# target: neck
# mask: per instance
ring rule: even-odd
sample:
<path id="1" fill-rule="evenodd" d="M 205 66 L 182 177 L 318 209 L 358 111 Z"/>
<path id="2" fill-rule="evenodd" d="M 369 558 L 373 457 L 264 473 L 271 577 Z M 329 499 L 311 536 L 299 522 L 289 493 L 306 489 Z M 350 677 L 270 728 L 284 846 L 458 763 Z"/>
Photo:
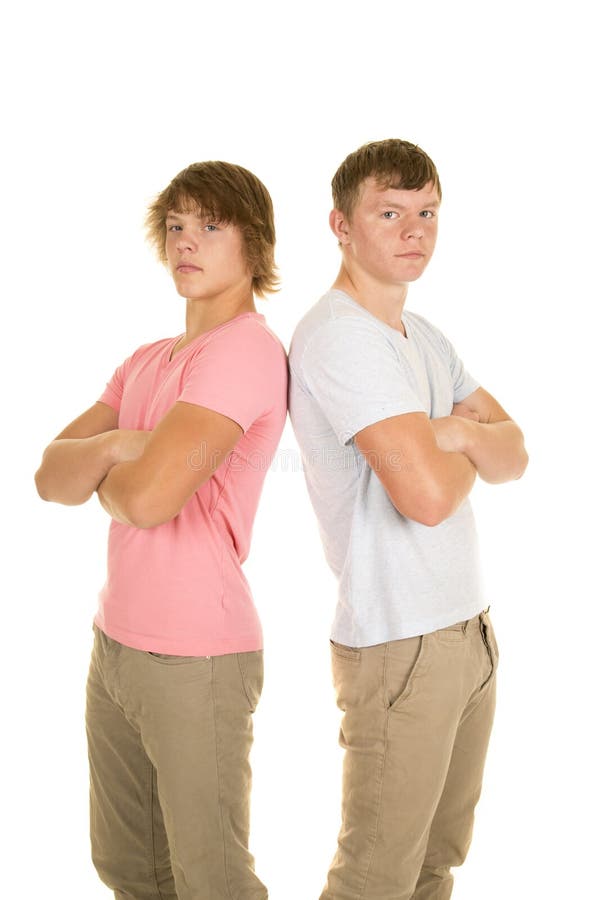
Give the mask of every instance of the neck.
<path id="1" fill-rule="evenodd" d="M 383 285 L 370 277 L 367 273 L 350 271 L 343 263 L 339 273 L 332 287 L 343 291 L 372 314 L 390 326 L 407 336 L 402 321 L 402 316 L 409 286 L 405 283 L 394 285 Z"/>
<path id="2" fill-rule="evenodd" d="M 186 331 L 178 349 L 193 340 L 200 335 L 246 312 L 256 312 L 254 297 L 251 291 L 228 296 L 220 295 L 216 299 L 186 300 Z"/>

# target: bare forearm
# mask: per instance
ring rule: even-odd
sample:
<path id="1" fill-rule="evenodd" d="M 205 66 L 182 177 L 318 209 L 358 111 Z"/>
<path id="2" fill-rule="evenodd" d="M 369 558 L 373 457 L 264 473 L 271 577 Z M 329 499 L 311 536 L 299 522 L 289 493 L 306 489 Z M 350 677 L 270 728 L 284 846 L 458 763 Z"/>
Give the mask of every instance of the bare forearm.
<path id="1" fill-rule="evenodd" d="M 467 456 L 451 447 L 441 447 L 431 423 L 424 413 L 411 413 L 382 420 L 364 429 L 355 436 L 355 443 L 381 481 L 392 503 L 401 515 L 427 526 L 438 525 L 455 513 L 470 492 L 476 476 L 475 467 Z"/>
<path id="2" fill-rule="evenodd" d="M 116 428 L 89 437 L 81 438 L 60 438 L 52 442 L 46 450 L 40 467 L 35 477 L 38 492 L 43 499 L 70 505 L 77 505 L 86 502 L 115 465 L 138 459 L 143 451 L 151 432 Z"/>
<path id="3" fill-rule="evenodd" d="M 35 476 L 36 486 L 41 499 L 69 505 L 78 505 L 86 502 L 117 460 L 115 434 L 113 430 L 89 437 L 77 439 L 61 439 L 53 441 L 45 450 L 41 465 Z"/>
<path id="4" fill-rule="evenodd" d="M 502 483 L 517 479 L 524 473 L 528 462 L 528 456 L 524 446 L 523 434 L 515 422 L 509 420 L 489 424 L 473 422 L 468 422 L 467 441 L 464 451 L 474 464 L 481 478 L 490 483 Z"/>
<path id="5" fill-rule="evenodd" d="M 436 438 L 441 449 L 456 451 L 463 453 L 471 460 L 481 478 L 490 483 L 502 483 L 519 478 L 525 470 L 528 460 L 521 431 L 513 420 L 498 421 L 493 423 L 483 423 L 455 415 L 431 421 L 436 434 Z"/>
<path id="6" fill-rule="evenodd" d="M 432 523 L 437 524 L 453 515 L 465 500 L 473 487 L 477 473 L 475 466 L 466 454 L 459 452 L 443 452 L 437 480 L 439 495 L 437 520 Z"/>
<path id="7" fill-rule="evenodd" d="M 137 527 L 131 507 L 135 492 L 133 482 L 136 474 L 130 470 L 135 469 L 135 465 L 130 462 L 115 465 L 98 486 L 97 490 L 99 501 L 106 512 L 115 520 L 124 524 Z"/>
<path id="8" fill-rule="evenodd" d="M 399 469 L 396 464 L 383 470 L 376 470 L 397 510 L 406 517 L 427 526 L 436 526 L 454 514 L 469 494 L 477 474 L 474 466 L 465 454 L 457 452 L 444 452 L 436 448 L 426 465 L 417 465 L 406 460 Z"/>
<path id="9" fill-rule="evenodd" d="M 187 497 L 183 499 L 174 482 L 174 472 L 156 459 L 150 461 L 146 455 L 133 459 L 123 460 L 111 468 L 106 477 L 98 487 L 97 492 L 101 505 L 114 520 L 136 528 L 149 528 L 162 524 L 176 516 Z M 183 455 L 178 466 L 187 465 L 187 456 Z"/>

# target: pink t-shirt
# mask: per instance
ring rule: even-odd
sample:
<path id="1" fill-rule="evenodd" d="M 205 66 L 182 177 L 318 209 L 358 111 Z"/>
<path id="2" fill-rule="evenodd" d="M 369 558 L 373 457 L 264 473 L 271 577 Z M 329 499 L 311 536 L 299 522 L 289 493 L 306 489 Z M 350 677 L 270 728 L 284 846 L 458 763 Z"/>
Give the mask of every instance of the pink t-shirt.
<path id="1" fill-rule="evenodd" d="M 273 457 L 285 423 L 287 391 L 287 366 L 284 348 L 259 313 L 245 313 L 198 337 L 169 359 L 178 337 L 142 346 L 116 370 L 100 400 L 118 410 L 120 428 L 152 430 L 178 399 L 205 407 L 236 420 L 244 432 L 233 451 L 171 521 L 149 529 L 138 529 L 112 520 L 109 535 L 107 580 L 100 594 L 96 625 L 110 637 L 132 648 L 176 655 L 213 655 L 262 649 L 262 631 L 251 593 L 241 567 L 249 552 L 253 521 L 265 476 Z"/>

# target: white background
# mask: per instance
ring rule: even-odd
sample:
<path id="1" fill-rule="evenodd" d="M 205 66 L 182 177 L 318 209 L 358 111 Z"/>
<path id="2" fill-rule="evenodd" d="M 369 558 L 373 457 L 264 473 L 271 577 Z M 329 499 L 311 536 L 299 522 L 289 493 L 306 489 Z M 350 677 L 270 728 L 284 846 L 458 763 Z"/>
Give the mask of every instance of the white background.
<path id="1" fill-rule="evenodd" d="M 189 3 L 31 2 L 4 14 L 0 51 L 4 89 L 2 155 L 2 276 L 4 420 L 4 487 L 2 820 L 9 836 L 2 880 L 3 897 L 107 899 L 88 858 L 87 775 L 83 723 L 84 687 L 97 592 L 103 580 L 106 517 L 95 501 L 76 509 L 41 503 L 31 481 L 45 443 L 97 398 L 114 367 L 139 344 L 182 331 L 184 305 L 143 241 L 142 220 L 148 200 L 190 161 L 219 158 L 243 164 L 265 180 L 276 205 L 282 292 L 259 307 L 286 344 L 299 317 L 333 281 L 340 258 L 327 224 L 330 177 L 345 156 L 365 141 L 397 136 L 419 143 L 438 164 L 444 192 L 437 256 L 407 303 L 445 330 L 470 370 L 524 427 L 532 463 L 523 481 L 505 486 L 478 485 L 474 492 L 490 601 L 502 655 L 497 718 L 471 855 L 455 879 L 459 900 L 589 897 L 595 893 L 597 770 L 595 660 L 598 619 L 596 508 L 598 157 L 595 43 L 590 4 L 451 2 Z M 267 681 L 255 724 L 252 850 L 274 900 L 317 898 L 336 842 L 342 750 L 337 747 L 338 716 L 329 677 L 328 630 L 336 598 L 296 460 L 294 436 L 286 429 L 278 459 L 266 482 L 247 571 L 265 628 Z"/>

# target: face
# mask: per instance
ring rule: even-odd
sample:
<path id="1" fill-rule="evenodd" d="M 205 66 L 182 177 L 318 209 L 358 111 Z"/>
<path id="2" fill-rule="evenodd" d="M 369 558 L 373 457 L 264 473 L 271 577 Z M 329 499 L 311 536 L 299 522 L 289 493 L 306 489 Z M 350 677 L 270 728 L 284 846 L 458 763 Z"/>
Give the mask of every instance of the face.
<path id="1" fill-rule="evenodd" d="M 184 213 L 169 211 L 166 220 L 166 240 L 165 247 L 168 265 L 179 294 L 189 300 L 210 300 L 239 289 L 251 291 L 252 279 L 244 256 L 243 239 L 239 229 L 236 225 L 219 223 L 198 213 Z"/>
<path id="2" fill-rule="evenodd" d="M 423 272 L 433 253 L 437 235 L 438 212 L 440 203 L 436 189 L 430 184 L 419 190 L 382 189 L 372 177 L 364 181 L 359 199 L 353 211 L 351 222 L 338 211 L 334 210 L 331 217 L 331 225 L 342 245 L 347 266 L 356 273 L 361 273 L 383 286 L 399 285 L 416 280 Z"/>

